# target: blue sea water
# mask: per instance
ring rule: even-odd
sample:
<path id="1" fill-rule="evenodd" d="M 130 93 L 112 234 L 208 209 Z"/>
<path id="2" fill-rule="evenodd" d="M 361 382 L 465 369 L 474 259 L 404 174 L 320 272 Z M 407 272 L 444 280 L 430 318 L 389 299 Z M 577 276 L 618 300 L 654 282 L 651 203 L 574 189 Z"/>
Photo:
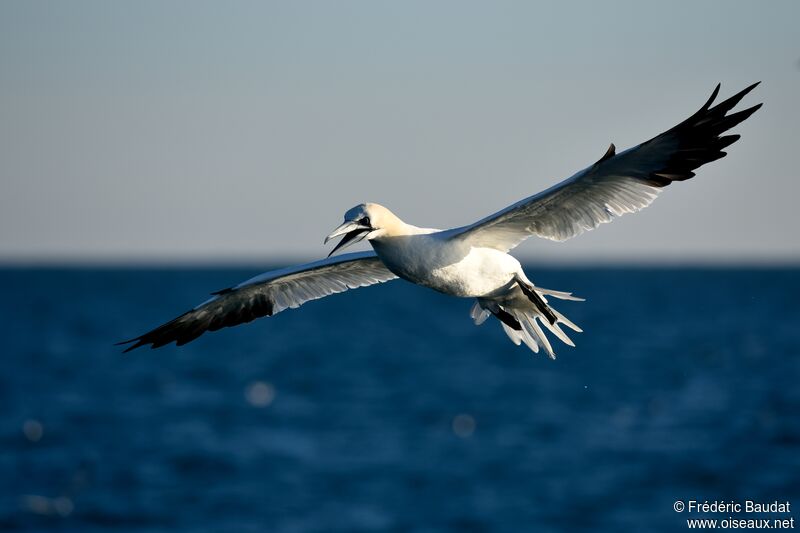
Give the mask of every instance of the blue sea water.
<path id="1" fill-rule="evenodd" d="M 673 511 L 675 500 L 789 501 L 800 507 L 800 271 L 796 269 L 529 268 L 527 272 L 537 284 L 586 296 L 586 303 L 556 301 L 556 307 L 584 329 L 573 349 L 554 341 L 558 357 L 555 362 L 510 343 L 494 320 L 475 328 L 468 315 L 471 304 L 397 281 L 336 296 L 244 326 L 206 335 L 183 348 L 144 349 L 124 355 L 111 343 L 140 334 L 205 299 L 205 295 L 257 273 L 254 269 L 0 269 L 0 331 L 3 343 L 0 370 L 0 529 L 29 531 L 262 532 L 373 531 L 684 531 L 688 514 Z M 800 509 L 789 514 L 764 516 L 800 519 Z"/>

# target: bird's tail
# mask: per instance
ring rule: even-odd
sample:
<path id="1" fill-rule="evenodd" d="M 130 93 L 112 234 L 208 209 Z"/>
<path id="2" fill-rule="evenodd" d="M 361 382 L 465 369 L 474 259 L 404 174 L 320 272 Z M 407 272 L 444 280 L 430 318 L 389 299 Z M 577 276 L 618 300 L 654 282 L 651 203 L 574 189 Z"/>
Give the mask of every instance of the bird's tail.
<path id="1" fill-rule="evenodd" d="M 534 287 L 535 296 L 527 300 L 518 300 L 509 305 L 490 300 L 478 299 L 470 312 L 476 325 L 482 324 L 490 315 L 494 315 L 500 322 L 505 332 L 514 344 L 519 345 L 523 343 L 537 354 L 541 346 L 547 352 L 550 358 L 555 359 L 555 354 L 551 345 L 543 330 L 542 325 L 561 341 L 570 346 L 576 346 L 561 328 L 561 324 L 578 333 L 583 330 L 548 304 L 546 296 L 551 296 L 558 299 L 577 301 L 584 301 L 584 299 L 576 297 L 570 293 Z"/>

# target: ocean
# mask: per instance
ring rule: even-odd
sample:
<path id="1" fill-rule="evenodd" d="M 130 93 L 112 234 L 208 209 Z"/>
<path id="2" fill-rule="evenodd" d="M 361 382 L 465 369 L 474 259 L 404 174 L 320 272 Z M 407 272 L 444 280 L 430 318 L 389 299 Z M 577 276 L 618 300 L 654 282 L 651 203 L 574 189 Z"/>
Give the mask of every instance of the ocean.
<path id="1" fill-rule="evenodd" d="M 234 284 L 265 269 L 95 268 L 0 268 L 0 330 L 3 345 L 0 365 L 0 529 L 8 531 L 255 532 L 396 531 L 684 531 L 687 518 L 799 518 L 800 511 L 759 514 L 690 512 L 688 502 L 800 501 L 800 270 L 796 268 L 559 268 L 528 265 L 529 277 L 538 285 L 586 297 L 587 302 L 554 302 L 555 307 L 584 329 L 573 349 L 555 340 L 556 361 L 511 344 L 494 319 L 477 328 L 469 317 L 470 301 L 451 298 L 399 281 L 341 294 L 243 326 L 205 335 L 183 348 L 141 349 L 125 355 L 112 343 L 136 336 L 204 300 L 209 292 Z"/>

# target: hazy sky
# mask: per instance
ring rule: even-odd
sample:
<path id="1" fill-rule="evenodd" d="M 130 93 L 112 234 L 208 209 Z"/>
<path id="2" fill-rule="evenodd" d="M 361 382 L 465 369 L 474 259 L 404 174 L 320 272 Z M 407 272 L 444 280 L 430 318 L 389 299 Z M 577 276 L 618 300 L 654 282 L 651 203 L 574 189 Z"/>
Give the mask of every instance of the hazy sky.
<path id="1" fill-rule="evenodd" d="M 339 223 L 345 210 L 362 201 L 377 201 L 415 225 L 446 227 L 468 223 L 553 184 L 599 158 L 612 140 L 620 149 L 642 142 L 694 113 L 719 81 L 723 98 L 759 79 L 764 82 L 743 104 L 765 103 L 764 108 L 735 130 L 743 136 L 724 159 L 702 168 L 696 179 L 669 187 L 651 207 L 561 245 L 532 239 L 517 250 L 521 257 L 557 261 L 610 259 L 800 259 L 800 177 L 795 160 L 800 153 L 800 2 L 437 2 L 108 2 L 5 1 L 0 4 L 0 260 L 258 260 L 325 256 L 322 238 Z"/>

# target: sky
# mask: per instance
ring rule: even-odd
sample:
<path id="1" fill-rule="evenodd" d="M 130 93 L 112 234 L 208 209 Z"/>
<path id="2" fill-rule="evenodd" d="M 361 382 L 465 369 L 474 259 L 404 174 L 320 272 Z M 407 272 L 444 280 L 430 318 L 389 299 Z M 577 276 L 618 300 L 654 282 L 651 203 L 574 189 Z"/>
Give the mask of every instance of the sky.
<path id="1" fill-rule="evenodd" d="M 800 262 L 800 177 L 794 160 L 800 148 L 800 1 L 575 2 L 355 1 L 327 2 L 2 1 L 0 10 L 0 262 L 280 262 L 283 258 L 323 258 L 331 248 L 321 243 L 350 207 L 365 201 L 381 202 L 411 224 L 443 228 L 467 224 L 556 183 L 598 159 L 613 141 L 619 150 L 646 140 L 686 118 L 702 104 L 719 81 L 723 98 L 761 79 L 762 83 L 741 105 L 764 102 L 764 107 L 734 131 L 743 135 L 723 159 L 701 168 L 696 179 L 669 187 L 650 208 L 562 244 L 532 238 L 514 252 L 523 260 L 549 262 Z"/>

